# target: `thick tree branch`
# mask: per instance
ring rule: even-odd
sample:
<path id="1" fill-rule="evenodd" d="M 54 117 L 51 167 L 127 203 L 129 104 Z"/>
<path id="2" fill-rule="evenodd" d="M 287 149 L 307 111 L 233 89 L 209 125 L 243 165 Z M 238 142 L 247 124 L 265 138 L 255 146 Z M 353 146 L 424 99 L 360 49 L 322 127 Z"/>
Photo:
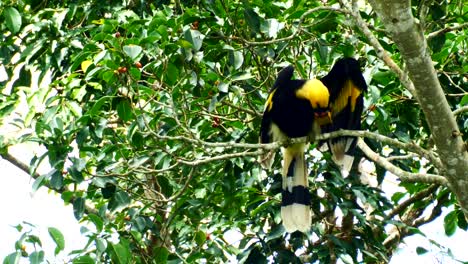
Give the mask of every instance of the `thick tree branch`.
<path id="1" fill-rule="evenodd" d="M 404 60 L 411 79 L 414 84 L 416 93 L 416 98 L 424 113 L 431 131 L 439 156 L 443 157 L 442 162 L 444 166 L 444 174 L 449 182 L 452 190 L 455 194 L 460 205 L 466 217 L 468 218 L 468 154 L 463 141 L 460 135 L 460 131 L 438 80 L 430 55 L 426 41 L 420 27 L 412 15 L 411 4 L 409 0 L 370 0 L 370 3 L 381 19 L 387 30 L 398 47 Z"/>
<path id="2" fill-rule="evenodd" d="M 9 162 L 16 167 L 20 169 L 27 174 L 36 179 L 41 175 L 37 173 L 36 173 L 32 175 L 30 174 L 30 170 L 29 166 L 24 163 L 9 153 L 8 152 L 4 154 L 0 154 L 1 158 L 2 158 Z"/>
<path id="3" fill-rule="evenodd" d="M 399 177 L 402 181 L 409 182 L 416 182 L 433 183 L 441 185 L 446 185 L 447 181 L 444 177 L 439 175 L 431 174 L 412 173 L 404 171 L 398 167 L 397 167 L 384 158 L 379 155 L 373 151 L 367 146 L 362 139 L 359 139 L 357 145 L 363 152 L 366 156 L 384 168 L 388 171 L 394 174 Z"/>
<path id="4" fill-rule="evenodd" d="M 318 141 L 334 138 L 341 136 L 352 136 L 369 138 L 394 147 L 408 151 L 413 152 L 434 162 L 437 164 L 441 164 L 439 159 L 431 153 L 431 151 L 426 150 L 414 143 L 405 143 L 392 138 L 381 135 L 380 134 L 368 131 L 346 130 L 333 131 L 335 132 L 321 134 L 315 139 Z M 202 140 L 198 138 L 192 138 L 184 136 L 171 136 L 161 135 L 154 132 L 152 134 L 161 140 L 168 140 L 183 141 L 204 147 L 213 148 L 244 148 L 251 149 L 260 148 L 266 150 L 276 149 L 284 145 L 296 143 L 304 143 L 309 141 L 307 137 L 294 138 L 283 142 L 277 142 L 265 144 L 225 142 L 211 142 Z"/>
<path id="5" fill-rule="evenodd" d="M 340 136 L 349 136 L 364 137 L 376 140 L 384 144 L 390 145 L 395 147 L 401 149 L 415 153 L 430 160 L 437 168 L 442 168 L 442 164 L 439 158 L 431 151 L 426 150 L 418 145 L 414 143 L 404 143 L 395 139 L 388 137 L 375 133 L 367 131 L 343 130 L 339 130 L 341 131 L 337 131 L 330 133 L 326 133 L 321 135 L 316 139 L 320 140 L 324 140 L 330 138 L 334 138 Z"/>

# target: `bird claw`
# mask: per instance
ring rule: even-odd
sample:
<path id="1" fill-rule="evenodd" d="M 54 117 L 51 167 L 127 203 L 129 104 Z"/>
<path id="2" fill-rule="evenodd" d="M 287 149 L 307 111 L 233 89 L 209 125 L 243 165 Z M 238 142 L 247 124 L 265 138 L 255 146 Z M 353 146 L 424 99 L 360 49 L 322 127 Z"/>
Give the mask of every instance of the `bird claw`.
<path id="1" fill-rule="evenodd" d="M 305 138 L 307 138 L 307 142 L 313 143 L 314 141 L 315 143 L 315 135 L 309 135 Z"/>
<path id="2" fill-rule="evenodd" d="M 291 145 L 292 145 L 292 140 L 290 138 L 286 138 L 283 142 L 282 147 L 286 148 Z"/>

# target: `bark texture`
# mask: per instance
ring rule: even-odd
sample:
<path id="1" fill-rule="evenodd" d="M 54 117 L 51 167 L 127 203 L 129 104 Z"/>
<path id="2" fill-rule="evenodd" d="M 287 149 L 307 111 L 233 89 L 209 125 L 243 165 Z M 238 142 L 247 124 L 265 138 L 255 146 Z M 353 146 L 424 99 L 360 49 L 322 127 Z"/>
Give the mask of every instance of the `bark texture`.
<path id="1" fill-rule="evenodd" d="M 377 13 L 395 43 L 399 48 L 410 78 L 414 85 L 417 99 L 424 113 L 432 133 L 432 137 L 437 148 L 437 152 L 444 166 L 443 171 L 439 173 L 446 176 L 450 187 L 457 197 L 460 206 L 468 220 L 468 153 L 465 145 L 460 135 L 460 131 L 438 80 L 423 31 L 413 16 L 411 10 L 411 4 L 409 0 L 369 0 L 373 8 Z"/>

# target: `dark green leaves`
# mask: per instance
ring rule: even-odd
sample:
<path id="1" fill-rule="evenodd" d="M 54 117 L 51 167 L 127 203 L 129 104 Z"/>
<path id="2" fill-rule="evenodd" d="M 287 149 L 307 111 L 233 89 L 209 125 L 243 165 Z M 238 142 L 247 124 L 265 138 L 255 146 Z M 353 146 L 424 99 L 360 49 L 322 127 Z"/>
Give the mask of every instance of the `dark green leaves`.
<path id="1" fill-rule="evenodd" d="M 185 31 L 184 35 L 186 40 L 191 44 L 193 49 L 197 51 L 202 47 L 203 37 L 203 36 L 198 30 L 194 30 L 190 29 L 186 31 Z"/>
<path id="2" fill-rule="evenodd" d="M 117 112 L 122 121 L 129 121 L 134 118 L 133 117 L 132 106 L 129 100 L 123 100 L 119 102 L 117 106 Z"/>
<path id="3" fill-rule="evenodd" d="M 422 255 L 428 252 L 428 250 L 422 247 L 418 247 L 416 248 L 416 252 L 418 255 Z"/>
<path id="4" fill-rule="evenodd" d="M 130 263 L 131 257 L 132 256 L 130 250 L 128 242 L 127 242 L 123 240 L 117 244 L 112 244 L 110 245 L 112 254 L 112 257 L 113 263 L 123 264 Z"/>
<path id="5" fill-rule="evenodd" d="M 445 216 L 444 221 L 444 226 L 445 234 L 448 236 L 452 236 L 455 232 L 458 226 L 458 218 L 457 213 L 455 210 L 450 212 Z"/>
<path id="6" fill-rule="evenodd" d="M 169 255 L 169 251 L 164 247 L 158 247 L 154 249 L 154 251 L 156 263 L 160 263 L 164 264 L 168 262 L 167 261 Z"/>
<path id="7" fill-rule="evenodd" d="M 3 11 L 3 16 L 5 20 L 6 24 L 6 25 L 10 31 L 12 31 L 13 34 L 17 33 L 20 29 L 22 24 L 21 15 L 16 8 L 12 7 L 6 7 Z"/>
<path id="8" fill-rule="evenodd" d="M 73 212 L 76 219 L 79 220 L 83 217 L 84 212 L 85 208 L 85 199 L 82 198 L 82 197 L 78 197 L 74 199 L 73 204 Z"/>
<path id="9" fill-rule="evenodd" d="M 245 19 L 251 30 L 255 33 L 261 32 L 260 31 L 261 18 L 260 17 L 252 8 L 248 7 L 244 9 L 244 15 Z"/>
<path id="10" fill-rule="evenodd" d="M 124 208 L 128 205 L 130 204 L 131 199 L 129 195 L 125 192 L 121 191 L 117 191 L 119 192 L 116 192 L 109 202 L 109 210 L 114 211 L 120 210 Z"/>
<path id="11" fill-rule="evenodd" d="M 245 262 L 298 263 L 302 260 L 294 254 L 299 249 L 307 253 L 310 263 L 330 263 L 332 253 L 343 262 L 386 262 L 397 245 L 383 246 L 385 230 L 394 225 L 411 233 L 419 233 L 418 229 L 401 223 L 401 216 L 416 215 L 421 209 L 451 206 L 456 199 L 443 199 L 445 190 L 435 189 L 434 195 L 411 201 L 428 187 L 422 183 L 397 183 L 399 189 L 389 202 L 386 193 L 359 183 L 357 173 L 343 179 L 327 153 L 307 157 L 310 162 L 310 187 L 315 215 L 310 234 L 285 234 L 280 220 L 281 165 L 278 157 L 272 171 L 261 170 L 251 153 L 255 149 L 231 147 L 230 143 L 258 143 L 258 129 L 268 90 L 273 86 L 279 68 L 293 63 L 296 78 L 323 77 L 337 58 L 345 56 L 360 57 L 369 87 L 362 119 L 363 129 L 379 133 L 408 144 L 417 144 L 428 151 L 433 151 L 432 137 L 417 99 L 402 86 L 398 77 L 380 58 L 348 15 L 330 10 L 333 1 L 293 1 L 289 3 L 270 1 L 175 1 L 135 1 L 131 6 L 119 1 L 97 5 L 78 0 L 72 5 L 48 1 L 27 7 L 20 1 L 13 7 L 4 6 L 0 18 L 0 32 L 6 32 L 0 42 L 0 80 L 0 120 L 29 134 L 0 137 L 0 148 L 3 153 L 18 142 L 32 141 L 46 148 L 46 153 L 29 164 L 32 176 L 40 165 L 48 161 L 51 169 L 33 182 L 33 191 L 43 187 L 58 191 L 64 202 L 72 204 L 75 217 L 92 226 L 82 228 L 82 234 L 88 238 L 88 244 L 70 255 L 73 263 L 111 262 L 116 263 L 197 263 L 201 262 L 226 263 L 232 255 Z M 457 5 L 446 0 L 428 13 L 424 35 L 431 35 L 429 44 L 438 76 L 452 110 L 468 105 L 463 75 L 467 70 L 464 56 L 465 28 L 434 35 L 437 30 L 466 23 Z M 55 243 L 55 252 L 42 252 L 37 234 L 26 235 L 16 246 L 17 254 L 8 255 L 8 263 L 17 263 L 23 254 L 33 262 L 47 261 L 54 253 L 63 252 L 66 241 L 58 230 L 50 227 L 49 234 Z M 409 152 L 374 140 L 364 139 L 375 152 L 389 154 L 391 163 L 409 172 L 438 173 L 433 164 L 421 158 L 403 158 Z M 370 8 L 360 8 L 360 15 L 395 63 L 403 66 L 399 52 Z M 447 235 L 468 226 L 461 211 L 457 207 L 445 217 L 444 225 Z M 378 165 L 372 173 L 382 183 L 389 173 Z M 20 245 L 31 242 L 38 250 L 25 252 Z M 237 233 L 239 244 L 227 240 L 231 230 Z M 390 218 L 387 213 L 408 202 L 407 206 Z M 344 229 L 340 218 L 343 214 L 352 225 Z M 462 114 L 456 116 L 460 127 L 468 123 Z"/>

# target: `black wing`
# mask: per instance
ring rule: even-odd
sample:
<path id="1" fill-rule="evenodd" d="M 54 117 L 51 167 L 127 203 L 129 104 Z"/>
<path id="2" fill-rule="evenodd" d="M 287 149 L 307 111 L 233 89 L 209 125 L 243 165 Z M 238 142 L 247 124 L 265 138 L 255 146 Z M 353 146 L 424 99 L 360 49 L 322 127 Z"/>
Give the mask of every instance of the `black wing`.
<path id="1" fill-rule="evenodd" d="M 344 58 L 338 60 L 327 75 L 321 79 L 325 86 L 329 89 L 330 95 L 330 100 L 333 124 L 321 128 L 323 132 L 330 132 L 342 129 L 357 130 L 361 130 L 361 117 L 363 110 L 363 95 L 367 90 L 367 85 L 360 69 L 359 62 L 352 58 Z M 357 141 L 355 137 L 340 137 L 328 141 L 328 146 L 335 158 L 340 160 L 345 153 L 351 154 L 354 149 Z"/>

